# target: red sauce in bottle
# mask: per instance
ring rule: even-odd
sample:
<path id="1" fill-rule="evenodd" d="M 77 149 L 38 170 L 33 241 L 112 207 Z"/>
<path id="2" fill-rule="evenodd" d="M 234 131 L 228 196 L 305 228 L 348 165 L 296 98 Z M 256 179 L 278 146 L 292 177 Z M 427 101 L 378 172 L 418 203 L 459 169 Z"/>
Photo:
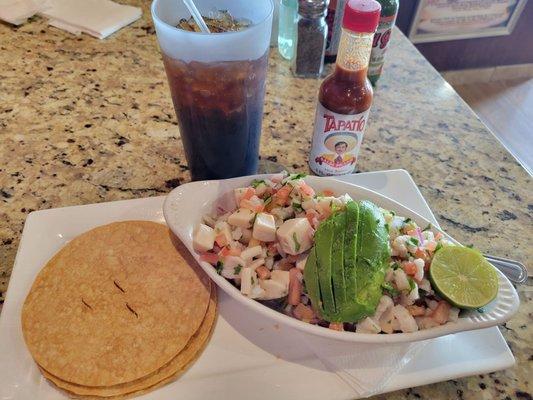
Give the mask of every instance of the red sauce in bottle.
<path id="1" fill-rule="evenodd" d="M 379 20 L 381 6 L 374 0 L 349 0 L 344 11 L 343 27 L 338 50 L 337 61 L 334 72 L 325 79 L 320 88 L 314 130 L 313 140 L 309 162 L 311 170 L 319 175 L 339 175 L 351 173 L 354 171 L 373 96 L 372 86 L 367 78 L 367 73 L 373 36 Z"/>
<path id="2" fill-rule="evenodd" d="M 369 109 L 371 105 L 373 97 L 373 90 L 367 77 L 367 68 L 354 71 L 349 70 L 337 65 L 334 72 L 325 79 L 320 88 L 319 95 L 319 102 L 327 109 L 337 113 L 349 115 L 361 113 Z"/>

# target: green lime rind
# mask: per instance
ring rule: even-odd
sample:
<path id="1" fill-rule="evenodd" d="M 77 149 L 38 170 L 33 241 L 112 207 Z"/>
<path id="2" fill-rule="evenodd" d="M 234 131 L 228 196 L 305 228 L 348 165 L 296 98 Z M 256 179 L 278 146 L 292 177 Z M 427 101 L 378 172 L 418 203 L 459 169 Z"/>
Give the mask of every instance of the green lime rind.
<path id="1" fill-rule="evenodd" d="M 456 307 L 467 309 L 476 309 L 485 306 L 497 297 L 499 285 L 498 274 L 495 269 L 483 256 L 478 250 L 460 246 L 446 246 L 435 253 L 429 272 L 429 276 L 433 287 L 440 296 Z"/>

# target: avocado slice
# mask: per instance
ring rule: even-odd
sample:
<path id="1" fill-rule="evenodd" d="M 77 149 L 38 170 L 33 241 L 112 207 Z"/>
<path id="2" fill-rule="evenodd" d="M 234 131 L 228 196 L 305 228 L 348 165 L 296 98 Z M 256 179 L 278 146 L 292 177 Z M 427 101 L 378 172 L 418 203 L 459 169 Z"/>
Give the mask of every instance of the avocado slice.
<path id="1" fill-rule="evenodd" d="M 383 215 L 377 206 L 371 202 L 367 201 L 361 201 L 359 205 L 359 215 L 356 270 L 356 284 L 357 290 L 356 297 L 356 301 L 362 308 L 362 316 L 360 317 L 371 315 L 375 310 L 382 294 L 381 285 L 383 283 L 385 274 L 390 256 L 389 239 L 389 235 Z"/>
<path id="2" fill-rule="evenodd" d="M 344 243 L 344 272 L 346 291 L 346 299 L 355 299 L 357 290 L 356 283 L 356 264 L 358 231 L 359 209 L 358 203 L 351 201 L 346 204 L 346 227 Z"/>
<path id="3" fill-rule="evenodd" d="M 305 287 L 314 308 L 318 313 L 321 318 L 325 318 L 321 300 L 319 283 L 318 278 L 317 262 L 315 250 L 314 246 L 311 250 L 307 259 L 304 271 L 304 277 Z"/>
<path id="4" fill-rule="evenodd" d="M 304 276 L 307 292 L 315 309 L 323 319 L 332 322 L 355 322 L 374 313 L 382 293 L 381 288 L 390 257 L 389 236 L 382 213 L 376 205 L 368 201 L 361 201 L 360 203 L 350 202 L 346 205 L 346 209 L 333 215 L 321 224 L 315 234 L 315 244 L 310 253 L 304 272 Z"/>
<path id="5" fill-rule="evenodd" d="M 340 305 L 344 305 L 346 301 L 346 290 L 344 264 L 344 247 L 346 224 L 346 211 L 336 213 L 332 218 L 333 230 L 332 257 L 331 263 L 332 273 L 333 292 L 336 306 L 336 315 L 340 310 Z M 340 322 L 337 317 L 333 322 Z"/>
<path id="6" fill-rule="evenodd" d="M 318 278 L 325 320 L 326 319 L 334 317 L 336 311 L 333 292 L 332 279 L 332 270 L 331 266 L 332 262 L 332 250 L 334 231 L 334 224 L 331 218 L 320 224 L 315 234 L 315 248 L 317 263 Z"/>

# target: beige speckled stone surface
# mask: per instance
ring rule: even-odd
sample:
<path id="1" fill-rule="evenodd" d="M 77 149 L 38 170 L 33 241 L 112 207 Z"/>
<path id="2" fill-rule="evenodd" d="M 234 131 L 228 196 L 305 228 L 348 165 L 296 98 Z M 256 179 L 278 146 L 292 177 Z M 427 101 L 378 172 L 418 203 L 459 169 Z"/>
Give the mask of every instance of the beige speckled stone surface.
<path id="1" fill-rule="evenodd" d="M 17 29 L 0 23 L 0 297 L 6 289 L 25 218 L 33 210 L 163 194 L 179 184 L 189 180 L 185 158 L 149 13 L 148 2 L 131 1 L 144 9 L 143 19 L 104 40 L 83 36 L 77 37 L 48 26 L 38 17 Z M 515 258 L 529 264 L 532 257 L 533 199 L 531 179 L 497 141 L 453 90 L 397 30 L 394 35 L 384 76 L 379 83 L 358 166 L 360 171 L 404 168 L 411 173 L 445 230 L 463 243 L 471 243 L 488 253 Z M 292 79 L 287 65 L 273 51 L 270 63 L 261 152 L 262 157 L 277 161 L 294 170 L 305 171 L 319 81 Z M 531 287 L 531 277 L 528 284 L 518 287 L 522 304 L 518 315 L 501 329 L 517 359 L 517 365 L 509 370 L 416 388 L 378 397 L 384 399 L 530 399 L 533 357 Z"/>

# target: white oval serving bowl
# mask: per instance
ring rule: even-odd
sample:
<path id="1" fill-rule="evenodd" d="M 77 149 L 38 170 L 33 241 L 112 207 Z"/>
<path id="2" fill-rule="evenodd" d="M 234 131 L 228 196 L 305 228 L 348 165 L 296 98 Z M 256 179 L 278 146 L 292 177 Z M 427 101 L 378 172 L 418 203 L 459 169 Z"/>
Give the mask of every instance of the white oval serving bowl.
<path id="1" fill-rule="evenodd" d="M 171 192 L 165 200 L 163 208 L 164 217 L 170 229 L 178 236 L 208 275 L 218 286 L 237 301 L 257 312 L 258 317 L 270 318 L 274 322 L 288 325 L 304 332 L 336 340 L 378 344 L 411 342 L 433 338 L 463 331 L 485 328 L 501 324 L 509 320 L 518 309 L 519 305 L 518 295 L 509 280 L 499 271 L 499 289 L 498 296 L 484 308 L 484 312 L 469 311 L 456 322 L 449 322 L 440 326 L 411 333 L 379 334 L 366 334 L 350 332 L 340 332 L 304 322 L 271 309 L 260 303 L 241 294 L 239 290 L 223 277 L 218 274 L 213 266 L 199 260 L 199 255 L 193 250 L 192 239 L 193 231 L 204 214 L 211 213 L 215 207 L 221 207 L 230 212 L 236 207 L 233 192 L 234 188 L 249 186 L 253 179 L 261 179 L 271 175 L 256 175 L 222 180 L 192 182 L 178 187 Z M 329 178 L 307 176 L 305 181 L 318 192 L 328 189 L 334 191 L 336 196 L 347 193 L 355 200 L 369 200 L 383 208 L 394 211 L 398 215 L 411 218 L 420 226 L 426 226 L 430 222 L 405 206 L 387 197 L 362 187 Z M 439 231 L 453 242 L 459 243 L 445 233 L 434 227 L 433 231 Z"/>

